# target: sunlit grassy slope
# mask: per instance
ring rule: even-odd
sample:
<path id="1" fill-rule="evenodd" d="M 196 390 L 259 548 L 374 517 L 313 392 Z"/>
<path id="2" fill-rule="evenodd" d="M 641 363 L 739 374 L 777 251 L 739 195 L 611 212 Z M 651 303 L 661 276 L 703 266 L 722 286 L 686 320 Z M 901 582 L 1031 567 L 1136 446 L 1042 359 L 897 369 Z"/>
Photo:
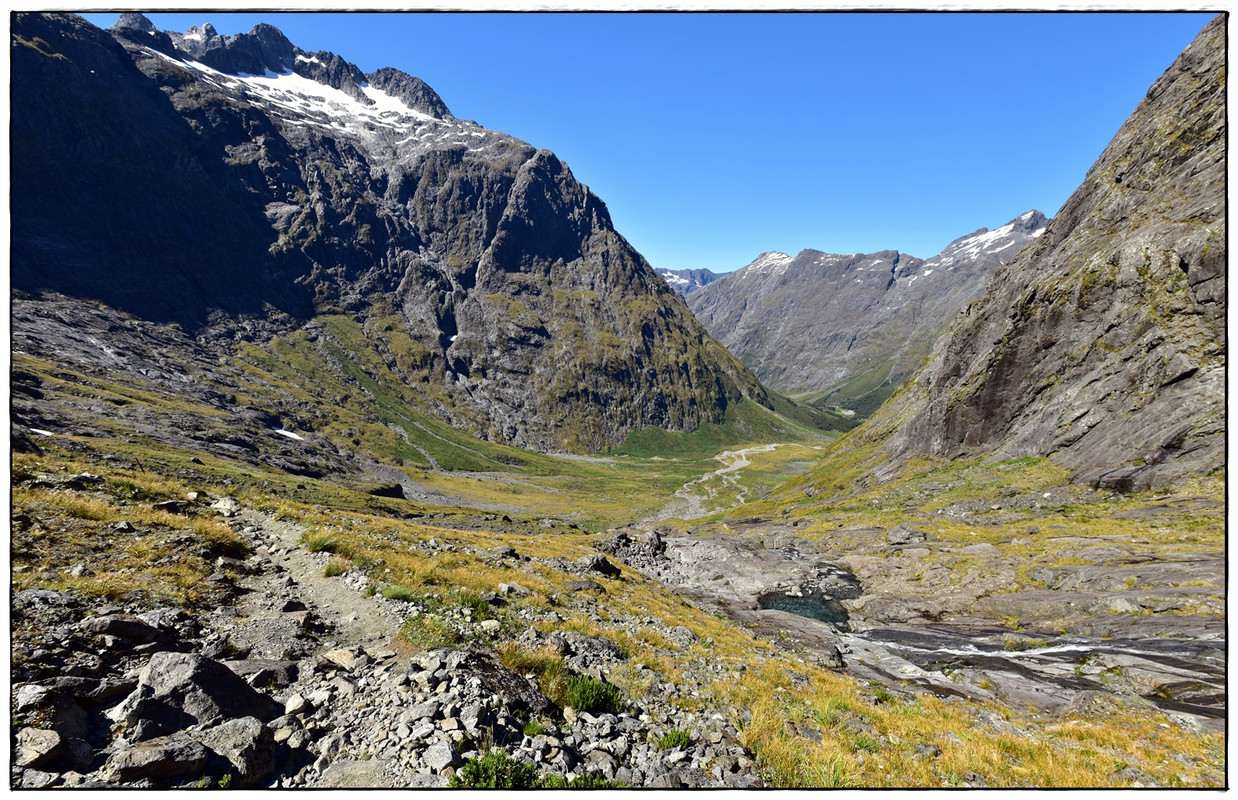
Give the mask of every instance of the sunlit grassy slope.
<path id="1" fill-rule="evenodd" d="M 212 522 L 201 506 L 214 495 L 227 495 L 303 529 L 306 549 L 330 554 L 327 572 L 365 572 L 376 591 L 415 603 L 426 610 L 404 634 L 408 647 L 438 646 L 437 632 L 501 583 L 519 582 L 531 593 L 493 610 L 499 629 L 478 636 L 473 645 L 495 648 L 505 661 L 550 682 L 557 673 L 547 654 L 523 651 L 516 639 L 529 624 L 521 610 L 537 611 L 541 632 L 572 630 L 609 639 L 628 657 L 607 675 L 631 705 L 655 693 L 684 710 L 717 709 L 736 723 L 770 785 L 788 787 L 937 787 L 962 785 L 970 773 L 982 774 L 990 787 L 1086 787 L 1130 785 L 1120 771 L 1130 764 L 1166 786 L 1218 786 L 1224 777 L 1224 742 L 1220 736 L 1193 737 L 1142 709 L 1123 710 L 1120 700 L 1112 716 L 1075 715 L 1054 719 L 1028 718 L 1010 709 L 867 686 L 758 639 L 724 617 L 706 613 L 677 594 L 623 565 L 619 578 L 601 578 L 605 595 L 580 595 L 565 588 L 576 576 L 535 560 L 595 553 L 596 534 L 515 514 L 504 519 L 470 510 L 421 507 L 307 479 L 288 485 L 274 476 L 207 459 L 200 465 L 175 454 L 146 451 L 147 470 L 138 472 L 84 441 L 40 440 L 45 452 L 13 458 L 15 527 L 13 545 L 14 589 L 49 586 L 125 602 L 210 607 L 209 563 L 197 564 L 197 573 L 161 557 L 166 543 L 187 536 L 224 549 L 240 547 L 225 526 Z M 104 557 L 92 557 L 90 570 L 74 577 L 68 563 L 98 551 L 97 538 L 121 519 L 136 521 L 142 536 L 111 535 Z M 50 492 L 35 485 L 39 473 L 66 476 L 88 471 L 101 479 L 79 489 Z M 186 497 L 197 491 L 199 513 L 183 518 L 149 510 L 159 500 Z M 681 625 L 690 628 L 700 639 L 688 647 L 673 644 L 656 631 Z M 487 552 L 506 544 L 535 561 L 495 559 Z M 938 747 L 938 756 L 924 756 L 924 747 Z"/>

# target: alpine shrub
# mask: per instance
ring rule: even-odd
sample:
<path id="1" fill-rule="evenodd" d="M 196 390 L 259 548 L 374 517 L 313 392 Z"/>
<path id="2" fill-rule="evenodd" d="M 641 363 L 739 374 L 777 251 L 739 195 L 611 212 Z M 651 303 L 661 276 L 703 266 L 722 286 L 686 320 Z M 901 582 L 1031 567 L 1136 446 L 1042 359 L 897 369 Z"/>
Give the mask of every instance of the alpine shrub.
<path id="1" fill-rule="evenodd" d="M 622 696 L 620 690 L 612 684 L 608 684 L 586 675 L 568 677 L 564 703 L 578 711 L 589 713 L 618 713 L 622 707 Z"/>

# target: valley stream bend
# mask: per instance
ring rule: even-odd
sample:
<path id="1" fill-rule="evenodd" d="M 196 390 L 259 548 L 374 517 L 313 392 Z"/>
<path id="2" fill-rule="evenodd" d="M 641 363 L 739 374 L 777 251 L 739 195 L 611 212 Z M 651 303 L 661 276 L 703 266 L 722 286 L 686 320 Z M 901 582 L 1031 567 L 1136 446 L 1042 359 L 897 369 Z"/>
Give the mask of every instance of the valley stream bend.
<path id="1" fill-rule="evenodd" d="M 786 443 L 773 443 L 734 450 L 727 450 L 713 457 L 722 463 L 722 467 L 686 483 L 675 492 L 675 498 L 646 522 L 653 522 L 674 517 L 686 520 L 698 518 L 713 512 L 745 503 L 751 488 L 743 484 L 737 473 L 752 463 L 749 457 L 754 454 L 770 452 Z M 729 493 L 734 491 L 734 502 L 729 502 Z"/>

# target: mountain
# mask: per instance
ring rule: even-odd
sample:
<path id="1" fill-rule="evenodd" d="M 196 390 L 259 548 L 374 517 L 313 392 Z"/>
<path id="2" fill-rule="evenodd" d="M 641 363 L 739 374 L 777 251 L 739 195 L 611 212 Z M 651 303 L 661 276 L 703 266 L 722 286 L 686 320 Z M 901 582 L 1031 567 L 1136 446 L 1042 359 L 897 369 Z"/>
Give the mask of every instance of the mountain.
<path id="1" fill-rule="evenodd" d="M 984 454 L 1003 459 L 1045 454 L 1073 472 L 1072 481 L 1125 490 L 1156 488 L 1225 467 L 1226 397 L 1226 164 L 1225 17 L 1210 23 L 1148 92 L 1045 232 L 995 274 L 984 298 L 968 308 L 935 347 L 928 362 L 900 395 L 871 420 L 867 435 L 881 442 L 890 459 L 876 470 L 879 477 L 890 477 L 909 459 L 922 456 L 960 457 Z"/>
<path id="2" fill-rule="evenodd" d="M 12 24 L 12 283 L 18 320 L 30 320 L 15 336 L 39 341 L 68 306 L 37 306 L 61 297 L 101 303 L 116 314 L 91 333 L 107 348 L 109 330 L 158 323 L 167 341 L 208 343 L 230 359 L 277 357 L 279 342 L 304 342 L 342 381 L 377 381 L 438 419 L 480 438 L 543 451 L 600 451 L 619 445 L 628 432 L 650 426 L 683 431 L 722 420 L 728 407 L 745 398 L 770 404 L 755 377 L 706 333 L 681 300 L 614 228 L 607 208 L 553 153 L 453 116 L 436 92 L 415 77 L 387 67 L 367 74 L 335 54 L 300 50 L 270 24 L 228 37 L 206 25 L 181 33 L 160 32 L 141 14 L 126 14 L 106 33 L 72 14 L 17 14 Z M 258 415 L 279 416 L 297 394 L 274 391 Z M 358 328 L 356 342 L 345 342 L 325 318 Z M 348 371 L 371 356 L 380 366 L 361 377 Z"/>
<path id="3" fill-rule="evenodd" d="M 686 296 L 696 290 L 709 284 L 722 276 L 707 269 L 691 269 L 675 270 L 658 267 L 657 271 L 670 286 L 681 294 Z"/>
<path id="4" fill-rule="evenodd" d="M 1042 232 L 1048 220 L 1040 212 L 1030 211 L 994 230 L 982 229 L 956 240 L 938 255 L 926 260 L 890 250 L 871 254 L 839 255 L 806 249 L 794 257 L 778 252 L 764 253 L 750 264 L 691 294 L 687 302 L 700 321 L 767 384 L 784 392 L 815 395 L 826 405 L 840 405 L 866 415 L 876 408 L 920 363 L 947 321 L 969 302 L 980 296 L 992 271 Z"/>

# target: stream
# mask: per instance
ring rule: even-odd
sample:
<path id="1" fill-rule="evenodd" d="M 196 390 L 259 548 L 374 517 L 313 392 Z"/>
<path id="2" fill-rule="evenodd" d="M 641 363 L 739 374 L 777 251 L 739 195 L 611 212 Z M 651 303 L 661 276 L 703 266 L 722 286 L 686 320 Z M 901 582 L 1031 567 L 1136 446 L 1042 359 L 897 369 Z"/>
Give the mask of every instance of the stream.
<path id="1" fill-rule="evenodd" d="M 844 604 L 826 594 L 798 588 L 795 592 L 773 591 L 758 595 L 757 605 L 763 609 L 787 612 L 826 625 L 843 654 L 846 669 L 862 679 L 892 685 L 917 685 L 939 695 L 1001 700 L 1014 707 L 1051 711 L 1085 711 L 1097 692 L 1129 699 L 1140 697 L 1166 712 L 1192 718 L 1187 724 L 1222 731 L 1226 715 L 1226 652 L 1224 639 L 1150 638 L 1101 638 L 1076 635 L 1012 636 L 1009 629 L 999 626 L 922 625 L 894 624 L 852 632 Z"/>
<path id="2" fill-rule="evenodd" d="M 1223 730 L 1226 716 L 1225 641 L 1190 639 L 1101 639 L 1078 636 L 1051 637 L 1044 646 L 1024 646 L 1028 643 L 1003 638 L 1004 629 L 970 629 L 940 625 L 918 626 L 894 625 L 858 633 L 839 633 L 848 669 L 870 679 L 924 686 L 938 694 L 966 696 L 981 699 L 996 697 L 1013 706 L 1036 708 L 1043 711 L 1084 710 L 1078 701 L 1088 699 L 1087 693 L 1102 692 L 1125 698 L 1141 697 L 1166 712 L 1189 716 L 1209 730 Z"/>

